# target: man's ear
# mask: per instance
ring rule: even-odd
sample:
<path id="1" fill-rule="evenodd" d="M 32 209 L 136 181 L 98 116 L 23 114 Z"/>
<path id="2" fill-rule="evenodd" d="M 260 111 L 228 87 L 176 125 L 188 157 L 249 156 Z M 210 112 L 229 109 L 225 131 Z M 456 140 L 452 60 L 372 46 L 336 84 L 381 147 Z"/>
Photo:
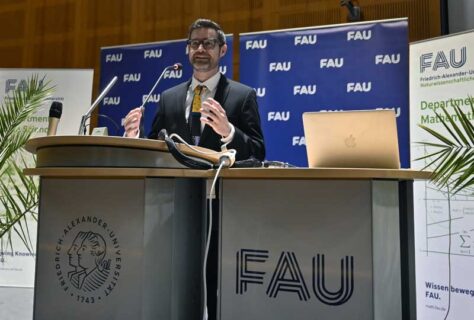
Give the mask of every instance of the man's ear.
<path id="1" fill-rule="evenodd" d="M 220 58 L 221 58 L 226 54 L 227 50 L 227 44 L 225 44 L 221 46 L 220 49 Z"/>

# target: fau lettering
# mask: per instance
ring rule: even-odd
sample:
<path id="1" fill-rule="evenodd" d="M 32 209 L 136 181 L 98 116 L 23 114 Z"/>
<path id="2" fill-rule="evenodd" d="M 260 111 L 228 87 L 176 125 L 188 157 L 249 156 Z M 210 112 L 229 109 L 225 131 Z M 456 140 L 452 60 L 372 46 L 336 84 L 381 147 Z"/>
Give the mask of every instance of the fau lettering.
<path id="1" fill-rule="evenodd" d="M 147 59 L 158 58 L 162 57 L 162 49 L 156 49 L 152 50 L 145 50 L 144 53 L 144 59 Z"/>
<path id="2" fill-rule="evenodd" d="M 400 61 L 400 54 L 392 54 L 390 55 L 376 55 L 375 58 L 375 64 L 398 64 Z"/>
<path id="3" fill-rule="evenodd" d="M 363 82 L 361 83 L 358 82 L 354 83 L 347 83 L 347 92 L 370 92 L 371 90 L 371 82 Z"/>
<path id="4" fill-rule="evenodd" d="M 17 85 L 18 79 L 6 79 L 5 84 L 5 94 L 7 94 L 14 90 L 25 91 L 28 89 L 28 84 L 26 80 L 24 79 L 19 80 L 19 82 Z M 39 85 L 41 85 L 43 84 L 43 80 L 39 80 Z"/>
<path id="5" fill-rule="evenodd" d="M 423 54 L 420 56 L 420 70 L 422 74 L 426 69 L 431 68 L 434 72 L 440 68 L 449 69 L 450 67 L 455 68 L 459 68 L 463 66 L 467 61 L 467 50 L 465 46 L 460 49 L 460 56 L 457 60 L 456 53 L 456 49 L 451 49 L 449 52 L 449 62 L 444 51 L 439 51 L 436 56 L 436 57 L 433 63 L 432 59 L 434 54 L 433 53 Z"/>
<path id="6" fill-rule="evenodd" d="M 320 68 L 339 68 L 343 67 L 344 63 L 344 58 L 336 58 L 334 59 L 331 58 L 327 59 L 321 59 L 320 62 Z"/>
<path id="7" fill-rule="evenodd" d="M 256 95 L 259 97 L 264 97 L 266 93 L 266 89 L 265 87 L 263 88 L 254 88 L 256 92 Z"/>
<path id="8" fill-rule="evenodd" d="M 152 94 L 149 99 L 147 103 L 153 102 L 156 103 L 160 101 L 160 94 Z M 142 103 L 144 102 L 147 96 L 148 95 L 143 95 L 142 98 Z"/>
<path id="9" fill-rule="evenodd" d="M 118 54 L 108 54 L 106 55 L 106 59 L 105 61 L 106 63 L 111 62 L 121 62 L 122 60 L 122 53 Z"/>
<path id="10" fill-rule="evenodd" d="M 321 303 L 332 306 L 338 306 L 343 304 L 350 300 L 354 291 L 354 256 L 345 256 L 340 259 L 340 273 L 334 277 L 337 268 L 330 268 L 326 266 L 325 254 L 317 254 L 312 259 L 312 265 L 308 268 L 301 268 L 300 263 L 295 253 L 290 251 L 284 251 L 280 254 L 276 265 L 271 273 L 262 270 L 272 270 L 267 267 L 261 266 L 269 261 L 270 254 L 269 250 L 241 249 L 236 252 L 236 288 L 235 292 L 238 296 L 247 293 L 249 285 L 256 286 L 264 286 L 267 281 L 268 284 L 265 292 L 269 298 L 277 298 L 280 293 L 287 293 L 284 297 L 285 300 L 289 299 L 292 294 L 301 301 L 307 301 L 311 299 L 310 288 L 315 296 Z M 340 282 L 336 283 L 337 287 L 331 291 L 327 289 L 328 278 L 327 274 L 336 279 L 340 278 Z M 306 275 L 311 275 L 311 278 L 305 278 L 302 270 L 306 271 Z M 309 282 L 311 287 L 306 284 Z"/>
<path id="11" fill-rule="evenodd" d="M 227 70 L 227 66 L 219 66 L 219 72 L 224 75 L 226 74 Z"/>
<path id="12" fill-rule="evenodd" d="M 167 70 L 164 75 L 165 80 L 167 78 L 169 78 L 178 79 L 182 77 L 182 70 Z"/>
<path id="13" fill-rule="evenodd" d="M 349 31 L 347 34 L 347 41 L 356 40 L 370 40 L 372 35 L 372 34 L 371 30 L 364 30 L 362 31 Z"/>
<path id="14" fill-rule="evenodd" d="M 105 97 L 104 99 L 104 103 L 102 104 L 107 105 L 119 105 L 120 103 L 120 97 Z"/>
<path id="15" fill-rule="evenodd" d="M 293 136 L 292 139 L 292 145 L 295 146 L 299 146 L 306 145 L 305 141 L 305 137 L 303 136 Z"/>
<path id="16" fill-rule="evenodd" d="M 264 40 L 247 40 L 245 44 L 246 50 L 255 49 L 263 49 L 267 47 L 267 41 L 266 39 Z"/>
<path id="17" fill-rule="evenodd" d="M 123 78 L 123 82 L 139 82 L 141 78 L 141 73 L 135 73 L 133 74 L 124 74 Z"/>
<path id="18" fill-rule="evenodd" d="M 284 112 L 268 112 L 267 120 L 270 121 L 288 121 L 290 118 L 290 111 L 286 111 Z"/>
<path id="19" fill-rule="evenodd" d="M 317 90 L 317 86 L 315 85 L 295 85 L 293 89 L 293 95 L 315 95 Z"/>
<path id="20" fill-rule="evenodd" d="M 269 70 L 270 72 L 277 71 L 282 71 L 286 72 L 290 70 L 291 68 L 291 62 L 271 62 L 269 65 Z"/>
<path id="21" fill-rule="evenodd" d="M 295 46 L 300 45 L 313 45 L 317 43 L 317 35 L 310 35 L 306 36 L 304 35 L 302 36 L 295 36 L 294 39 L 294 44 Z"/>

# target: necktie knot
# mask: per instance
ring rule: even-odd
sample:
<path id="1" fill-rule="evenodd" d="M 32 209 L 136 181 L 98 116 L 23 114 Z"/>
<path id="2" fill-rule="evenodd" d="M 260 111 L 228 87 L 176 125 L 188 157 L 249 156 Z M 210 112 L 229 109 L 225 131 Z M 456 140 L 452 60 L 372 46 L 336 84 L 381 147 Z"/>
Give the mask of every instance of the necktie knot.
<path id="1" fill-rule="evenodd" d="M 204 88 L 206 87 L 202 85 L 197 85 L 194 89 L 194 94 L 197 95 L 201 95 L 201 92 L 202 94 Z"/>

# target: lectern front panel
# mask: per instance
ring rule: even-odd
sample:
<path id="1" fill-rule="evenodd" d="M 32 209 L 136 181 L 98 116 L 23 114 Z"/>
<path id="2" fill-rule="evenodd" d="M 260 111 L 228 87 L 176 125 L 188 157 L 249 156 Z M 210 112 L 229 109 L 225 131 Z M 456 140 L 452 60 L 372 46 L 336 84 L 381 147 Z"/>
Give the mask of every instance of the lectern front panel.
<path id="1" fill-rule="evenodd" d="M 372 210 L 372 188 L 370 180 L 337 181 L 333 180 L 242 180 L 224 179 L 222 185 L 221 236 L 220 319 L 271 319 L 275 320 L 340 319 L 373 319 Z"/>
<path id="2" fill-rule="evenodd" d="M 154 319 L 189 320 L 200 313 L 201 223 L 203 206 L 200 194 L 202 184 L 201 180 L 162 178 L 121 179 L 64 179 L 42 178 L 40 206 L 34 316 L 37 320 L 64 319 L 72 320 L 87 319 Z"/>

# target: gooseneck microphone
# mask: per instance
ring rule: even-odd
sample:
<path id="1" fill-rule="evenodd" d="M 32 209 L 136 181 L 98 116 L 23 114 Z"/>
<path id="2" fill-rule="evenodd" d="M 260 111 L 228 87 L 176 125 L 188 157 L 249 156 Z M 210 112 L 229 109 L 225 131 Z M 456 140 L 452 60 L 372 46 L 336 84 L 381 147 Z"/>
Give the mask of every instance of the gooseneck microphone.
<path id="1" fill-rule="evenodd" d="M 143 114 L 144 109 L 144 105 L 146 104 L 150 97 L 153 92 L 161 80 L 164 75 L 166 71 L 173 70 L 177 71 L 182 69 L 182 64 L 180 63 L 175 63 L 175 64 L 168 66 L 165 68 L 164 69 L 157 80 L 154 84 L 152 88 L 143 101 L 140 107 Z"/>
<path id="2" fill-rule="evenodd" d="M 139 123 L 140 132 L 142 132 L 144 126 L 143 126 L 145 107 L 144 107 L 146 103 L 147 103 L 153 92 L 154 91 L 166 72 L 166 71 L 173 70 L 177 71 L 182 69 L 182 64 L 180 63 L 175 63 L 175 64 L 165 67 L 159 77 L 154 84 L 150 91 L 145 98 L 142 103 L 140 107 L 140 108 L 142 115 L 140 119 L 140 125 Z"/>
<path id="3" fill-rule="evenodd" d="M 115 76 L 113 78 L 92 104 L 88 111 L 82 116 L 78 134 L 81 135 L 85 135 L 86 131 L 86 121 L 90 116 L 92 112 L 98 104 L 105 96 L 110 90 L 117 80 L 118 78 L 119 77 Z"/>
<path id="4" fill-rule="evenodd" d="M 58 124 L 62 114 L 62 108 L 63 106 L 61 102 L 54 101 L 51 105 L 50 107 L 49 114 L 49 120 L 48 125 L 47 136 L 52 136 L 56 135 Z"/>

